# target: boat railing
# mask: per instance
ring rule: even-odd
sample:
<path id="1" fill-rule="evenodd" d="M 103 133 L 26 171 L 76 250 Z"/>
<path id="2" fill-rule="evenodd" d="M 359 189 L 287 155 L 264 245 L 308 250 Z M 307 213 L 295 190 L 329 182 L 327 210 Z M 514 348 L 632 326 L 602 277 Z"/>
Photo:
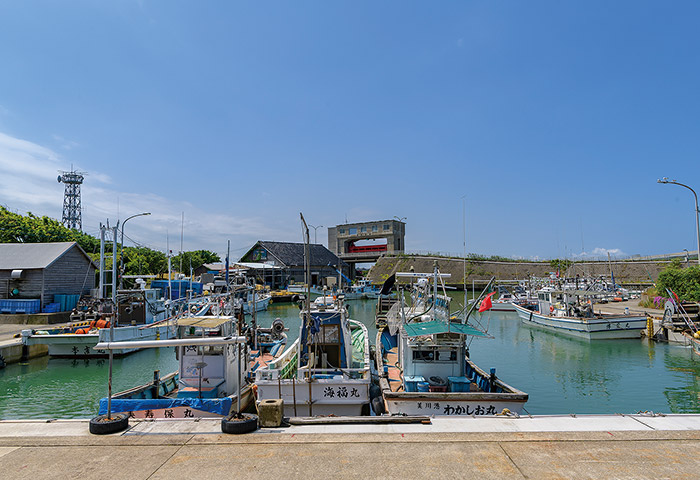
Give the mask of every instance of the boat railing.
<path id="1" fill-rule="evenodd" d="M 328 368 L 313 368 L 303 367 L 299 369 L 299 377 L 306 379 L 311 378 L 315 380 L 332 379 L 338 377 L 342 377 L 359 380 L 367 378 L 369 371 L 368 367 L 363 368 L 351 369 L 344 368 L 342 369 L 330 367 Z"/>

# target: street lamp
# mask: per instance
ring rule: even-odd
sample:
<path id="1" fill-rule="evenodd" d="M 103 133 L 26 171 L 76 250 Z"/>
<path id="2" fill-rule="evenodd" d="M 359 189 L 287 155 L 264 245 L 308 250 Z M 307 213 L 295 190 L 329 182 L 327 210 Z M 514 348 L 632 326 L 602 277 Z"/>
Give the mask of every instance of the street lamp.
<path id="1" fill-rule="evenodd" d="M 122 276 L 124 265 L 123 245 L 124 237 L 124 229 L 126 222 L 132 218 L 140 216 L 152 215 L 150 212 L 145 212 L 143 213 L 139 213 L 126 218 L 122 224 L 121 231 L 121 238 L 120 242 L 121 246 L 120 265 L 120 269 L 119 270 L 120 274 L 119 279 L 119 288 L 122 289 L 123 287 L 123 280 Z"/>
<path id="2" fill-rule="evenodd" d="M 314 226 L 310 224 L 308 226 L 314 229 L 314 244 L 316 244 L 317 243 L 316 238 L 316 232 L 318 228 L 320 228 L 324 227 L 323 225 L 315 226 Z"/>
<path id="3" fill-rule="evenodd" d="M 393 218 L 400 222 L 402 222 L 408 218 L 406 217 L 402 217 L 394 216 Z"/>
<path id="4" fill-rule="evenodd" d="M 696 227 L 697 240 L 698 254 L 698 265 L 700 265 L 700 211 L 698 208 L 698 198 L 696 192 L 692 188 L 687 185 L 680 183 L 675 180 L 669 180 L 666 176 L 661 179 L 657 179 L 657 183 L 668 184 L 673 184 L 681 186 L 686 188 L 690 190 L 693 194 L 695 198 Z"/>

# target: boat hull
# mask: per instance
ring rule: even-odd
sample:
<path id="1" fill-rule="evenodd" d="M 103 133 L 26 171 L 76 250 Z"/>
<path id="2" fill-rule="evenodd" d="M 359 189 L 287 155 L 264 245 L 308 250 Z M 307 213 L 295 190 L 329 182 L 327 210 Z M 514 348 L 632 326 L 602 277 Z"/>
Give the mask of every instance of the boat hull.
<path id="1" fill-rule="evenodd" d="M 205 418 L 221 418 L 229 415 L 237 409 L 237 396 L 233 395 L 227 397 L 206 399 L 188 398 L 142 398 L 116 395 L 112 400 L 112 413 L 126 413 L 130 418 L 145 419 Z M 252 408 L 256 396 L 251 385 L 248 385 L 241 390 L 241 411 L 246 411 Z M 100 401 L 100 414 L 105 414 L 107 410 L 107 399 L 103 397 Z"/>
<path id="2" fill-rule="evenodd" d="M 497 300 L 492 302 L 492 306 L 490 310 L 492 311 L 505 312 L 515 312 L 515 308 L 511 302 L 502 302 Z"/>
<path id="3" fill-rule="evenodd" d="M 94 349 L 98 342 L 105 342 L 109 340 L 109 329 L 102 329 L 94 333 L 80 334 L 67 333 L 43 335 L 39 334 L 23 335 L 23 343 L 27 345 L 43 344 L 48 346 L 48 354 L 53 357 L 64 358 L 108 358 L 108 351 Z M 152 327 L 134 326 L 114 327 L 114 341 L 155 340 L 173 338 L 173 331 L 166 325 Z M 124 355 L 138 350 L 138 347 L 128 349 L 113 350 L 115 355 Z"/>
<path id="4" fill-rule="evenodd" d="M 515 305 L 516 310 L 523 324 L 574 337 L 589 340 L 616 339 L 633 339 L 641 337 L 642 331 L 646 329 L 647 323 L 646 316 L 634 315 L 601 315 L 597 317 L 586 318 L 570 317 L 561 317 L 546 315 Z"/>
<path id="5" fill-rule="evenodd" d="M 694 336 L 688 332 L 684 332 L 683 335 L 686 339 L 688 343 L 692 346 L 693 351 L 696 355 L 700 355 L 700 339 L 694 338 Z"/>
<path id="6" fill-rule="evenodd" d="M 268 309 L 269 304 L 272 297 L 268 295 L 268 296 L 260 298 L 256 298 L 255 307 L 255 311 L 263 311 Z M 244 313 L 248 314 L 252 311 L 251 307 L 253 302 L 245 302 L 243 306 Z"/>
<path id="7" fill-rule="evenodd" d="M 417 393 L 407 392 L 388 392 L 384 390 L 384 401 L 387 412 L 391 414 L 413 415 L 466 416 L 490 416 L 510 413 L 521 414 L 528 398 L 527 394 L 494 394 L 479 392 L 450 393 L 434 392 Z"/>
<path id="8" fill-rule="evenodd" d="M 258 395 L 260 399 L 283 399 L 285 416 L 312 416 L 321 415 L 356 416 L 367 414 L 369 402 L 369 381 L 362 379 L 350 380 L 338 374 L 337 378 L 305 380 L 292 379 L 274 380 L 258 380 L 256 383 L 258 387 Z"/>

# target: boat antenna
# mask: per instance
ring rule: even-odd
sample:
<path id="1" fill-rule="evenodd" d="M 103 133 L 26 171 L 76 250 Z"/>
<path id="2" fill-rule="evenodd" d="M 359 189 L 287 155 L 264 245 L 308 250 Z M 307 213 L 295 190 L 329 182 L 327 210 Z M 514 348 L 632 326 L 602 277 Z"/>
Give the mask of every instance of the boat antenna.
<path id="1" fill-rule="evenodd" d="M 465 195 L 462 196 L 463 216 L 463 285 L 464 299 L 463 308 L 466 308 L 467 302 L 466 276 L 466 204 Z"/>

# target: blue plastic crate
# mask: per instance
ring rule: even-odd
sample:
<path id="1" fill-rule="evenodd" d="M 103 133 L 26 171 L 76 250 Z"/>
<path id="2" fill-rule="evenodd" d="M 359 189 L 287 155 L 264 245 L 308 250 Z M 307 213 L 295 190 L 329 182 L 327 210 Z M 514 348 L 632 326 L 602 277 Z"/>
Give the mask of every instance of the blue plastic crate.
<path id="1" fill-rule="evenodd" d="M 424 376 L 404 376 L 405 392 L 418 392 L 418 383 L 425 382 Z"/>
<path id="2" fill-rule="evenodd" d="M 448 376 L 448 386 L 450 392 L 470 392 L 470 387 L 471 381 L 466 377 Z"/>
<path id="3" fill-rule="evenodd" d="M 43 308 L 43 312 L 46 313 L 56 313 L 60 311 L 60 303 L 49 303 Z"/>

